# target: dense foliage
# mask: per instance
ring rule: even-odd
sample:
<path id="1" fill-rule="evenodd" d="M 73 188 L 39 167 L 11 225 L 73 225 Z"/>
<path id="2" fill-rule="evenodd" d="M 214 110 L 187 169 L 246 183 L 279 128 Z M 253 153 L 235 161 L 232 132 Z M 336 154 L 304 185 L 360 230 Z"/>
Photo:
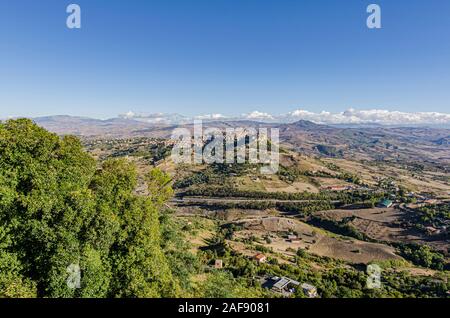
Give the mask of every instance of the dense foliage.
<path id="1" fill-rule="evenodd" d="M 84 152 L 78 139 L 71 137 L 61 138 L 44 130 L 28 120 L 22 119 L 0 123 L 0 297 L 145 297 L 178 296 L 179 286 L 174 278 L 161 246 L 159 211 L 166 196 L 137 197 L 134 192 L 137 182 L 137 172 L 133 165 L 124 160 L 105 161 L 99 168 L 91 157 Z M 155 172 L 148 176 L 148 183 L 152 189 L 158 186 L 163 189 L 166 182 L 160 173 Z M 80 285 L 75 283 L 80 272 Z"/>
<path id="2" fill-rule="evenodd" d="M 240 190 L 231 186 L 221 186 L 209 185 L 207 186 L 198 186 L 185 191 L 180 195 L 189 196 L 203 196 L 210 197 L 233 198 L 264 199 L 274 200 L 297 201 L 301 200 L 334 201 L 344 204 L 362 203 L 367 202 L 373 204 L 381 199 L 386 195 L 382 192 L 375 192 L 362 190 L 346 191 L 335 192 L 331 191 L 323 191 L 319 193 L 303 192 L 297 192 L 293 193 L 287 192 L 270 192 L 256 191 Z"/>
<path id="3" fill-rule="evenodd" d="M 415 213 L 412 217 L 411 224 L 419 230 L 426 231 L 426 227 L 433 227 L 439 230 L 440 232 L 439 234 L 444 236 L 449 237 L 450 233 L 450 203 L 443 204 L 437 204 L 427 205 L 414 210 Z"/>
<path id="4" fill-rule="evenodd" d="M 435 251 L 427 245 L 420 245 L 412 243 L 408 244 L 402 243 L 404 244 L 397 243 L 398 250 L 403 257 L 417 265 L 433 269 L 440 270 L 448 269 L 446 266 L 445 257 L 441 252 Z"/>
<path id="5" fill-rule="evenodd" d="M 261 201 L 253 201 L 237 200 L 233 202 L 215 202 L 211 203 L 207 202 L 197 203 L 186 203 L 182 205 L 189 206 L 187 205 L 200 206 L 213 210 L 220 209 L 231 209 L 254 210 L 276 209 L 279 211 L 298 216 L 309 216 L 312 212 L 329 210 L 333 209 L 337 206 L 329 201 L 307 201 L 303 202 L 275 201 L 259 200 Z"/>

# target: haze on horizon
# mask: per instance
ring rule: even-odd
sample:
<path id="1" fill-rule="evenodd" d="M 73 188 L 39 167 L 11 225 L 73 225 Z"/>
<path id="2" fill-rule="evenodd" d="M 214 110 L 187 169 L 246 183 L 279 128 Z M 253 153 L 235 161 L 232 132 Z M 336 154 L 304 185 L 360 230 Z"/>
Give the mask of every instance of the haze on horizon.
<path id="1" fill-rule="evenodd" d="M 63 114 L 102 118 L 110 118 L 131 111 L 135 114 L 177 113 L 189 116 L 200 116 L 248 117 L 286 116 L 303 110 L 304 119 L 327 118 L 331 121 L 354 108 L 356 118 L 386 118 L 399 121 L 416 117 L 449 122 L 450 80 L 450 3 L 444 0 L 428 1 L 413 0 L 407 2 L 349 0 L 344 3 L 332 0 L 310 1 L 240 0 L 194 1 L 164 0 L 136 2 L 93 0 L 76 0 L 82 9 L 82 29 L 69 31 L 65 24 L 67 3 L 55 0 L 0 2 L 0 76 L 0 118 L 23 116 L 32 117 Z M 373 1 L 382 7 L 382 30 L 369 30 L 366 26 L 366 6 Z"/>

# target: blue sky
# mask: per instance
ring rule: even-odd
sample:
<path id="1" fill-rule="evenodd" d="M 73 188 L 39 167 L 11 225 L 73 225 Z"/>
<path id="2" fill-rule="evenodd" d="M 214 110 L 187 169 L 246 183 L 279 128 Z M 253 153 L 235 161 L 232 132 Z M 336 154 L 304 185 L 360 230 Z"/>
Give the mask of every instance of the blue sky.
<path id="1" fill-rule="evenodd" d="M 450 112 L 450 0 L 371 1 L 355 0 L 140 0 L 129 1 L 97 0 L 0 0 L 0 117 L 66 114 L 105 118 L 129 111 L 179 113 L 189 115 L 206 113 L 239 114 L 255 110 L 278 114 L 300 108 L 315 112 L 324 110 L 336 112 L 349 108 L 368 109 L 376 108 L 408 112 L 419 111 Z M 369 30 L 366 26 L 366 6 L 375 2 L 382 7 L 382 30 Z M 71 3 L 78 3 L 82 10 L 82 30 L 66 29 L 66 6 Z"/>

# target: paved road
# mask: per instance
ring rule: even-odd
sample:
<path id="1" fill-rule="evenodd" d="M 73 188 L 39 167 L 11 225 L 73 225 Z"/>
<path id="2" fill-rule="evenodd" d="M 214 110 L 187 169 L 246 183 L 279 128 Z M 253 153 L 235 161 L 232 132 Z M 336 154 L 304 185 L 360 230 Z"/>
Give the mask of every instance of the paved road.
<path id="1" fill-rule="evenodd" d="M 172 203 L 203 203 L 201 202 L 208 203 L 228 203 L 251 202 L 258 202 L 265 201 L 263 202 L 282 203 L 296 203 L 319 202 L 325 200 L 291 200 L 269 199 L 245 198 L 229 198 L 207 197 L 183 197 L 181 198 L 174 198 L 169 201 Z M 332 203 L 339 203 L 339 201 L 329 201 Z"/>

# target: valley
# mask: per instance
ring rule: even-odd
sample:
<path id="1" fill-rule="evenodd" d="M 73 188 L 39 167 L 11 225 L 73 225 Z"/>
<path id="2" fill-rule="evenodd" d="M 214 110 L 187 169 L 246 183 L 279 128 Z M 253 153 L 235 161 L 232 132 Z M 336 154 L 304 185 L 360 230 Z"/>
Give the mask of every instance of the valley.
<path id="1" fill-rule="evenodd" d="M 408 128 L 355 130 L 341 129 L 302 122 L 290 125 L 280 126 L 281 149 L 279 172 L 274 175 L 262 175 L 257 164 L 219 164 L 177 165 L 172 162 L 169 152 L 174 142 L 161 132 L 161 127 L 130 132 L 130 137 L 119 138 L 83 136 L 85 147 L 93 155 L 101 160 L 112 158 L 126 158 L 136 164 L 140 175 L 144 175 L 155 167 L 171 175 L 175 195 L 167 204 L 178 220 L 190 228 L 195 224 L 208 224 L 208 230 L 194 230 L 194 235 L 187 233 L 186 239 L 192 252 L 201 255 L 206 251 L 210 263 L 219 258 L 223 267 L 236 274 L 243 269 L 233 263 L 243 259 L 260 267 L 258 271 L 267 272 L 282 265 L 289 269 L 284 275 L 297 276 L 300 268 L 315 275 L 339 269 L 364 275 L 366 266 L 378 263 L 388 275 L 402 273 L 411 279 L 427 280 L 432 279 L 448 283 L 450 263 L 449 234 L 450 217 L 436 221 L 424 219 L 421 224 L 416 223 L 420 207 L 438 208 L 450 206 L 450 177 L 449 168 L 450 148 L 444 143 L 435 142 L 449 134 L 449 130 L 415 129 Z M 139 195 L 147 195 L 142 179 L 142 185 L 135 189 Z M 265 258 L 262 264 L 258 259 L 254 264 L 256 256 Z M 384 199 L 389 206 L 380 206 Z M 197 279 L 206 279 L 202 273 Z M 265 124 L 251 123 L 258 127 Z M 226 123 L 226 127 L 238 124 Z"/>

